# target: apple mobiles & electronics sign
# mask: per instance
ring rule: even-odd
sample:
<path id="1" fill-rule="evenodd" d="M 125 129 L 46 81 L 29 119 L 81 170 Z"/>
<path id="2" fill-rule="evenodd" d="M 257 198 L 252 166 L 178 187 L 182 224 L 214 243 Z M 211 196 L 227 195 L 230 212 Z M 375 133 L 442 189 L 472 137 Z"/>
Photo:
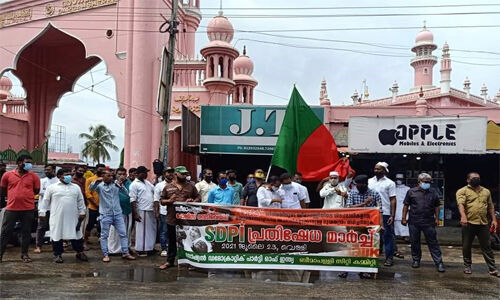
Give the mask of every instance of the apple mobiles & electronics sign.
<path id="1" fill-rule="evenodd" d="M 487 117 L 350 117 L 349 124 L 348 144 L 350 152 L 365 153 L 434 153 L 457 154 L 481 154 L 486 152 L 486 135 Z"/>

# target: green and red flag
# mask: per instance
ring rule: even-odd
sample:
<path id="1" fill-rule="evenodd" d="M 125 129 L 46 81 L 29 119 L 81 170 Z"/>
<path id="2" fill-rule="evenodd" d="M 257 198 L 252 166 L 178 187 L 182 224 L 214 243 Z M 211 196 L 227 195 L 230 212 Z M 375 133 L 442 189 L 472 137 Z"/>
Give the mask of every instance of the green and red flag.
<path id="1" fill-rule="evenodd" d="M 271 164 L 284 169 L 291 173 L 298 172 L 302 173 L 304 181 L 318 181 L 328 176 L 330 171 L 335 168 L 336 163 L 339 159 L 336 144 L 330 132 L 303 99 L 298 90 L 294 87 L 284 118 L 272 159 Z"/>

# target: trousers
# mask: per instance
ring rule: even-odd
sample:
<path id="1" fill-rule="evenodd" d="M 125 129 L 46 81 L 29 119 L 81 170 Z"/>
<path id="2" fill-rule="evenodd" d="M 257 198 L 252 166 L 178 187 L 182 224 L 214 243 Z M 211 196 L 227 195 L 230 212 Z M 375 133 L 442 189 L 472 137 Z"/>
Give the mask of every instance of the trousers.
<path id="1" fill-rule="evenodd" d="M 420 262 L 422 254 L 421 247 L 421 231 L 424 234 L 431 256 L 433 260 L 436 265 L 442 263 L 442 255 L 439 244 L 437 238 L 437 234 L 434 225 L 428 225 L 408 224 L 409 228 L 411 247 L 411 254 L 414 261 L 418 261 Z"/>
<path id="2" fill-rule="evenodd" d="M 34 218 L 34 210 L 14 211 L 9 210 L 5 210 L 3 219 L 1 232 L 0 239 L 0 257 L 3 256 L 11 235 L 14 229 L 16 222 L 20 220 L 21 226 L 21 255 L 27 255 L 31 238 L 31 229 L 33 224 Z"/>
<path id="3" fill-rule="evenodd" d="M 469 224 L 466 226 L 462 227 L 462 239 L 463 245 L 462 249 L 464 261 L 464 265 L 470 267 L 472 264 L 471 250 L 474 239 L 477 235 L 480 246 L 481 251 L 484 259 L 490 272 L 496 270 L 494 255 L 490 243 L 490 235 L 488 225 L 481 225 Z"/>

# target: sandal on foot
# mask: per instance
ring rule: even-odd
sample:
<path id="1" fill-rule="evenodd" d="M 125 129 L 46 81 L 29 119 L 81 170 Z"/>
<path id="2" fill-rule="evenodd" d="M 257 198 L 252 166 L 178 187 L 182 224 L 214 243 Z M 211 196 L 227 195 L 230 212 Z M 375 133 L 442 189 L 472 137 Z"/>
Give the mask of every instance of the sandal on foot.
<path id="1" fill-rule="evenodd" d="M 343 278 L 347 278 L 348 274 L 347 272 L 342 272 L 338 274 L 338 277 Z"/>
<path id="2" fill-rule="evenodd" d="M 37 254 L 41 253 L 42 251 L 40 247 L 36 247 L 33 252 Z"/>
<path id="3" fill-rule="evenodd" d="M 472 272 L 471 267 L 466 266 L 464 269 L 463 273 L 464 271 L 464 275 L 465 274 L 469 275 L 473 273 Z"/>
<path id="4" fill-rule="evenodd" d="M 106 262 L 110 262 L 110 257 L 108 256 L 104 256 L 102 259 L 102 261 L 108 263 Z"/>
<path id="5" fill-rule="evenodd" d="M 128 260 L 136 260 L 136 258 L 130 254 L 126 253 L 128 254 L 122 255 L 122 257 L 123 259 Z"/>
<path id="6" fill-rule="evenodd" d="M 496 270 L 494 271 L 489 272 L 489 275 L 499 278 L 500 278 L 500 273 Z"/>
<path id="7" fill-rule="evenodd" d="M 31 263 L 32 261 L 32 259 L 27 255 L 22 255 L 21 258 L 24 263 Z"/>

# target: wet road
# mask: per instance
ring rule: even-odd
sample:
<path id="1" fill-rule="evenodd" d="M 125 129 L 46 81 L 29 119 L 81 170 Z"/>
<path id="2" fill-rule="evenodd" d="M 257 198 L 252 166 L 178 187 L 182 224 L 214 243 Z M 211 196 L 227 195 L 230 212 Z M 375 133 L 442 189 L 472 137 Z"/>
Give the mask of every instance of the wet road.
<path id="1" fill-rule="evenodd" d="M 246 298 L 259 299 L 305 298 L 328 299 L 360 298 L 381 299 L 500 299 L 500 280 L 489 276 L 482 257 L 477 249 L 474 250 L 473 262 L 477 262 L 473 267 L 473 275 L 462 274 L 461 252 L 459 248 L 443 248 L 444 258 L 447 269 L 443 274 L 436 272 L 428 254 L 424 252 L 422 267 L 416 270 L 410 268 L 409 248 L 403 247 L 406 255 L 404 260 L 396 260 L 396 265 L 390 268 L 381 267 L 376 279 L 360 279 L 357 274 L 351 273 L 347 279 L 340 279 L 335 272 L 315 272 L 300 274 L 295 271 L 268 271 L 254 272 L 232 271 L 218 271 L 208 277 L 206 271 L 173 268 L 162 272 L 156 267 L 164 260 L 157 255 L 139 259 L 133 262 L 124 261 L 119 257 L 112 257 L 110 264 L 105 264 L 100 261 L 100 253 L 95 245 L 89 253 L 90 263 L 76 262 L 73 252 L 69 251 L 64 254 L 65 263 L 61 264 L 53 264 L 49 246 L 45 246 L 43 254 L 31 255 L 35 262 L 28 264 L 21 263 L 19 259 L 19 248 L 10 248 L 4 257 L 4 261 L 0 266 L 0 299 L 16 299 L 20 298 L 43 299 L 53 298 L 68 299 L 144 299 L 152 298 L 217 299 L 242 299 Z"/>

